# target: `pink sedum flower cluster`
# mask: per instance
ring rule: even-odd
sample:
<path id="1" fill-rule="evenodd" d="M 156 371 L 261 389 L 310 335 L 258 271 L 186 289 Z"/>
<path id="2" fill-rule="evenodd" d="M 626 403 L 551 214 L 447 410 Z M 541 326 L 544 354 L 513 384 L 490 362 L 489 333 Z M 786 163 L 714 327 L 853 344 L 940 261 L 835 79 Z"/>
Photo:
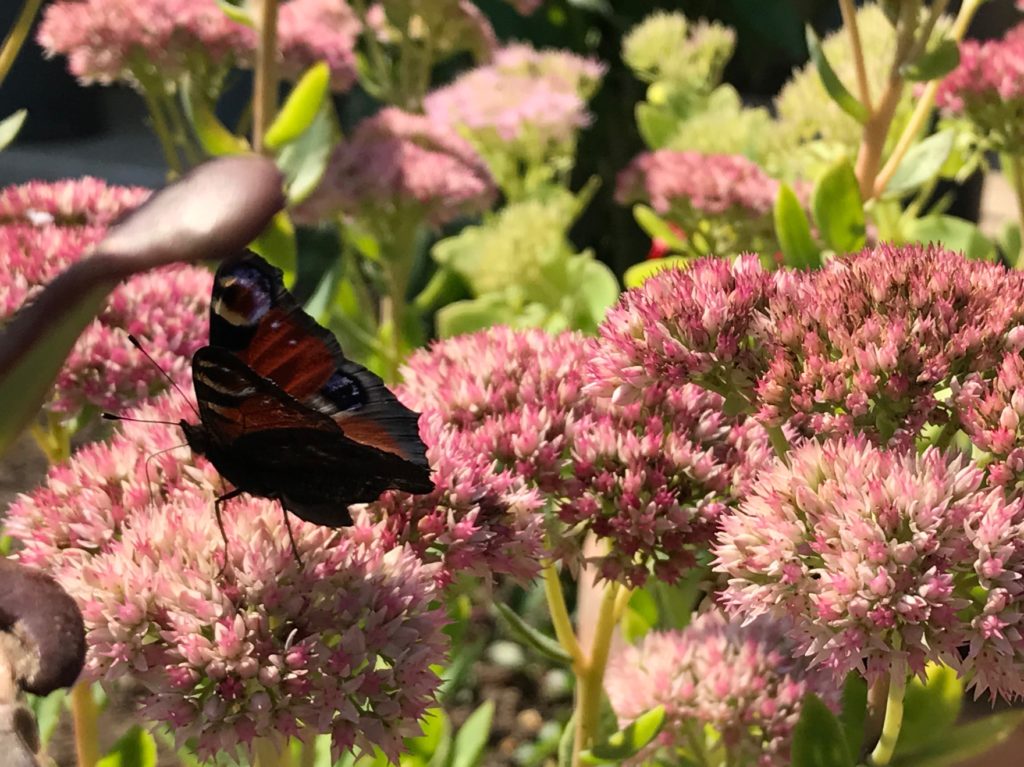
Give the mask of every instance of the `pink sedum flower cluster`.
<path id="1" fill-rule="evenodd" d="M 302 205 L 299 214 L 305 220 L 318 220 L 338 212 L 368 219 L 382 217 L 390 221 L 395 213 L 410 205 L 420 210 L 431 224 L 438 227 L 460 216 L 480 213 L 493 205 L 495 188 L 488 171 L 472 147 L 454 131 L 429 117 L 406 112 L 390 107 L 363 121 L 349 140 L 344 141 L 335 149 L 319 186 Z"/>
<path id="2" fill-rule="evenodd" d="M 386 531 L 362 523 L 341 532 L 291 519 L 303 567 L 293 557 L 279 504 L 245 497 L 228 503 L 222 512 L 229 544 L 222 543 L 213 512 L 213 500 L 225 490 L 217 474 L 203 458 L 190 459 L 176 427 L 125 422 L 110 442 L 86 446 L 65 463 L 52 468 L 43 486 L 18 500 L 9 510 L 7 532 L 24 544 L 19 557 L 54 574 L 81 605 L 88 633 L 87 674 L 107 681 L 129 672 L 149 689 L 142 715 L 171 725 L 179 739 L 195 738 L 205 756 L 247 745 L 256 737 L 298 734 L 299 728 L 330 734 L 336 756 L 352 748 L 368 751 L 378 747 L 396 761 L 404 738 L 419 733 L 417 721 L 432 703 L 439 680 L 429 666 L 445 660 L 444 611 L 437 608 L 437 572 L 406 545 L 384 545 Z M 175 421 L 191 412 L 175 392 L 131 413 L 134 417 Z"/>
<path id="3" fill-rule="evenodd" d="M 489 144 L 496 140 L 507 144 L 537 147 L 560 145 L 573 140 L 577 131 L 588 124 L 590 119 L 585 102 L 596 88 L 605 70 L 599 62 L 562 51 L 538 51 L 526 45 L 516 44 L 498 50 L 491 64 L 468 71 L 448 85 L 429 93 L 424 102 L 424 111 L 436 121 L 466 132 L 479 144 Z"/>
<path id="4" fill-rule="evenodd" d="M 409 498 L 397 493 L 375 507 L 376 513 L 413 514 L 405 526 L 451 530 L 456 519 L 463 518 L 462 570 L 506 572 L 519 576 L 535 574 L 544 551 L 578 562 L 582 537 L 589 531 L 612 544 L 595 560 L 603 576 L 638 585 L 652 573 L 674 582 L 694 560 L 694 549 L 709 542 L 715 521 L 730 500 L 729 488 L 746 481 L 747 469 L 768 456 L 762 432 L 723 415 L 720 396 L 691 387 L 653 392 L 648 402 L 621 409 L 603 407 L 583 392 L 583 368 L 594 350 L 593 342 L 573 332 L 552 336 L 538 330 L 518 331 L 500 327 L 448 340 L 413 355 L 406 368 L 403 395 L 412 407 L 423 411 L 424 433 L 435 469 L 450 462 L 452 468 L 437 472 L 438 497 Z M 518 513 L 468 515 L 452 498 L 489 499 L 513 491 L 511 498 L 498 506 Z M 563 532 L 545 543 L 542 511 L 553 511 L 564 523 Z M 450 476 L 465 482 L 464 489 L 454 494 Z M 446 570 L 453 571 L 450 548 L 445 548 Z"/>
<path id="5" fill-rule="evenodd" d="M 757 165 L 741 155 L 703 154 L 699 152 L 662 149 L 640 154 L 618 174 L 615 199 L 623 205 L 645 203 L 688 235 L 687 244 L 701 255 L 733 256 L 745 251 L 773 252 L 778 250 L 774 235 L 772 212 L 780 184 Z"/>
<path id="6" fill-rule="evenodd" d="M 102 313 L 84 330 L 60 372 L 47 411 L 71 420 L 85 409 L 120 409 L 127 403 L 142 399 L 165 386 L 163 375 L 128 342 L 128 333 L 134 334 L 162 367 L 175 375 L 187 368 L 190 356 L 206 339 L 206 315 L 212 279 L 208 271 L 197 267 L 176 265 L 133 277 L 113 290 Z M 91 248 L 102 239 L 110 222 L 140 204 L 148 194 L 147 190 L 109 186 L 95 179 L 85 178 L 77 181 L 33 182 L 0 190 L 0 266 L 7 277 L 0 289 L 0 319 L 9 317 L 69 265 L 87 256 Z"/>
<path id="7" fill-rule="evenodd" d="M 600 330 L 601 341 L 588 369 L 588 390 L 619 403 L 628 402 L 654 382 L 679 385 L 693 381 L 724 395 L 730 410 L 755 414 L 763 423 L 807 437 L 861 433 L 883 443 L 910 444 L 925 426 L 948 423 L 952 409 L 942 393 L 958 377 L 991 369 L 1003 356 L 1004 338 L 1020 324 L 1024 314 L 1024 278 L 998 265 L 976 262 L 934 246 L 881 246 L 833 261 L 821 270 L 805 273 L 790 271 L 764 272 L 753 255 L 729 261 L 702 259 L 685 270 L 666 270 L 623 296 Z"/>
<path id="8" fill-rule="evenodd" d="M 717 570 L 729 578 L 721 599 L 730 613 L 747 618 L 764 614 L 788 617 L 793 623 L 789 633 L 803 653 L 841 679 L 856 670 L 872 682 L 889 674 L 895 663 L 920 675 L 929 660 L 957 666 L 977 691 L 1014 697 L 1024 694 L 1024 646 L 1019 575 L 1024 549 L 1022 542 L 1023 501 L 983 485 L 984 473 L 964 457 L 930 448 L 924 452 L 878 449 L 862 438 L 809 442 L 791 451 L 785 462 L 761 473 L 752 491 L 735 512 L 723 518 L 715 552 Z M 963 660 L 957 651 L 968 648 Z"/>
<path id="9" fill-rule="evenodd" d="M 964 115 L 971 119 L 999 151 L 1024 152 L 1024 132 L 1020 129 L 1024 118 L 1024 23 L 1010 29 L 1001 39 L 985 41 L 967 40 L 960 44 L 959 66 L 942 80 L 936 95 L 936 103 L 947 114 Z"/>
<path id="10" fill-rule="evenodd" d="M 47 7 L 39 32 L 39 42 L 48 54 L 68 56 L 70 72 L 84 82 L 136 81 L 140 73 L 173 79 L 192 70 L 197 59 L 216 66 L 235 64 L 251 65 L 255 51 L 256 38 L 252 29 L 229 18 L 214 0 L 58 0 Z M 279 47 L 284 75 L 295 78 L 316 61 L 326 60 L 331 69 L 333 88 L 344 91 L 355 82 L 354 46 L 361 27 L 345 0 L 291 0 L 281 5 L 279 20 Z"/>
<path id="11" fill-rule="evenodd" d="M 693 151 L 679 151 L 663 149 L 638 155 L 618 176 L 616 198 L 621 203 L 647 202 L 658 212 L 664 214 L 677 205 L 688 206 L 698 212 L 711 215 L 729 214 L 754 217 L 770 215 L 778 189 L 778 183 L 751 161 L 739 155 L 704 154 Z"/>
<path id="12" fill-rule="evenodd" d="M 733 763 L 775 767 L 789 766 L 791 738 L 806 694 L 815 693 L 834 709 L 839 708 L 838 689 L 827 674 L 811 669 L 805 659 L 798 657 L 784 632 L 785 624 L 763 619 L 748 623 L 715 610 L 700 615 L 684 630 L 647 633 L 638 646 L 627 646 L 610 659 L 605 685 L 612 706 L 623 725 L 658 705 L 665 707 L 666 721 L 655 741 L 629 760 L 628 764 L 644 764 L 667 751 L 669 764 L 676 761 L 670 753 L 678 748 L 700 753 L 710 745 L 705 739 L 720 739 Z"/>

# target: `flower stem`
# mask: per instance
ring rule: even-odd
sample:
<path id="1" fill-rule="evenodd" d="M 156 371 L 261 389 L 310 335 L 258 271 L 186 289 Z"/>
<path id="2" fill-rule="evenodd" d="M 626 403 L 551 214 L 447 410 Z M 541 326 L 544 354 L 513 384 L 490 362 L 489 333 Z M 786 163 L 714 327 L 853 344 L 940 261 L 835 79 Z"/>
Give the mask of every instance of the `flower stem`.
<path id="1" fill-rule="evenodd" d="M 264 136 L 277 109 L 277 28 L 278 0 L 259 0 L 259 10 L 257 26 L 258 36 L 253 91 L 253 127 L 252 140 L 255 151 L 262 153 Z"/>
<path id="2" fill-rule="evenodd" d="M 578 675 L 575 718 L 576 726 L 572 764 L 579 765 L 581 752 L 592 744 L 598 732 L 603 694 L 603 682 L 609 653 L 616 623 L 616 616 L 620 586 L 612 581 L 606 586 L 594 631 L 590 654 L 582 673 Z"/>
<path id="3" fill-rule="evenodd" d="M 918 95 L 914 110 L 888 159 L 874 180 L 872 195 L 876 197 L 882 193 L 909 149 L 915 141 L 921 129 L 931 113 L 940 80 L 932 80 L 926 84 L 922 92 Z M 978 8 L 984 0 L 964 0 L 948 36 L 958 43 L 963 37 Z"/>
<path id="4" fill-rule="evenodd" d="M 1018 220 L 1018 225 L 1021 235 L 1024 236 L 1024 158 L 1019 154 L 1007 155 L 1009 161 L 1007 170 L 1013 188 L 1016 201 Z M 1024 268 L 1024 260 L 1020 252 L 1013 254 L 1007 254 L 1014 268 L 1019 269 Z"/>
<path id="5" fill-rule="evenodd" d="M 76 767 L 94 767 L 100 758 L 99 747 L 97 739 L 98 729 L 98 710 L 92 692 L 91 683 L 80 681 L 71 687 L 70 701 L 73 723 L 75 747 L 77 760 Z"/>
<path id="6" fill-rule="evenodd" d="M 870 756 L 870 764 L 874 767 L 886 767 L 890 762 L 895 750 L 903 719 L 904 698 L 906 690 L 907 676 L 906 670 L 902 661 L 895 661 L 892 668 L 882 729 L 878 742 Z"/>
<path id="7" fill-rule="evenodd" d="M 146 63 L 131 66 L 132 73 L 138 82 L 152 122 L 152 127 L 160 145 L 168 167 L 169 174 L 175 176 L 180 174 L 182 170 L 181 161 L 176 148 L 173 133 L 169 126 L 163 110 L 162 100 L 158 92 L 164 87 L 158 77 L 151 76 L 146 70 Z"/>
<path id="8" fill-rule="evenodd" d="M 860 101 L 869 112 L 873 110 L 869 83 L 866 70 L 862 45 L 856 15 L 856 11 L 853 0 L 840 0 L 839 4 L 844 26 L 849 34 L 851 47 L 853 53 Z"/>
<path id="9" fill-rule="evenodd" d="M 2 83 L 13 65 L 30 31 L 36 15 L 42 4 L 42 0 L 25 0 L 19 15 L 0 49 L 0 85 Z"/>
<path id="10" fill-rule="evenodd" d="M 548 564 L 542 570 L 548 607 L 550 615 L 558 641 L 571 658 L 574 670 L 578 673 L 582 672 L 586 664 L 586 660 L 580 647 L 567 609 L 558 571 L 553 564 Z"/>

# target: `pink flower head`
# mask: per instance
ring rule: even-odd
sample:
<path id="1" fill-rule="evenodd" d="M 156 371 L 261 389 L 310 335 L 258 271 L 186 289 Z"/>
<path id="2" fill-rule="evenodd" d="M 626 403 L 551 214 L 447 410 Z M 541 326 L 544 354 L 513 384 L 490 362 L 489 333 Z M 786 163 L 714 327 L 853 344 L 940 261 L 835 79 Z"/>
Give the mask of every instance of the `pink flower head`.
<path id="1" fill-rule="evenodd" d="M 772 211 L 779 184 L 754 163 L 741 155 L 719 155 L 662 149 L 641 154 L 619 173 L 615 198 L 622 204 L 645 203 L 690 236 L 688 242 L 695 252 L 704 255 L 730 256 L 747 251 L 772 253 L 779 249 L 775 238 Z"/>
<path id="2" fill-rule="evenodd" d="M 950 417 L 938 394 L 950 384 L 953 377 L 991 368 L 1002 356 L 1004 335 L 1024 317 L 1024 279 L 998 265 L 975 261 L 935 246 L 879 246 L 851 257 L 833 260 L 823 270 L 807 275 L 779 275 L 770 313 L 776 354 L 757 386 L 761 420 L 771 423 L 787 422 L 805 436 L 864 433 L 876 440 L 910 444 L 925 423 L 942 424 Z"/>
<path id="3" fill-rule="evenodd" d="M 768 176 L 759 166 L 742 156 L 706 154 L 693 151 L 656 150 L 639 155 L 618 176 L 616 198 L 622 204 L 641 202 L 649 203 L 657 212 L 665 214 L 678 207 L 713 216 L 728 215 L 743 217 L 770 216 L 778 189 L 778 182 Z"/>
<path id="4" fill-rule="evenodd" d="M 499 327 L 445 341 L 412 356 L 405 370 L 404 399 L 423 412 L 424 436 L 437 476 L 439 497 L 426 496 L 421 500 L 392 496 L 383 510 L 392 515 L 412 512 L 412 524 L 422 530 L 438 530 L 442 555 L 450 551 L 451 534 L 440 522 L 461 523 L 465 556 L 483 567 L 519 575 L 535 573 L 544 545 L 540 508 L 551 508 L 566 525 L 550 553 L 578 562 L 582 536 L 591 532 L 612 543 L 596 561 L 604 577 L 640 584 L 652 573 L 672 582 L 692 563 L 695 547 L 708 543 L 715 521 L 731 499 L 730 488 L 746 484 L 753 467 L 768 455 L 761 429 L 722 415 L 721 397 L 692 387 L 652 389 L 647 400 L 625 409 L 602 408 L 582 391 L 584 365 L 594 352 L 594 343 L 573 332 L 552 336 L 538 330 L 520 331 Z M 519 530 L 515 545 L 485 548 L 487 541 L 511 541 Z M 468 516 L 482 502 L 492 505 L 496 511 Z"/>
<path id="5" fill-rule="evenodd" d="M 478 142 L 498 141 L 510 144 L 538 147 L 563 144 L 572 141 L 577 131 L 589 123 L 585 102 L 596 86 L 604 72 L 601 63 L 562 51 L 537 51 L 525 45 L 517 44 L 497 51 L 493 64 L 468 71 L 450 84 L 429 94 L 424 101 L 425 112 L 435 120 L 467 132 Z"/>
<path id="6" fill-rule="evenodd" d="M 531 15 L 542 6 L 544 0 L 507 0 L 515 9 L 520 15 L 527 16 Z"/>
<path id="7" fill-rule="evenodd" d="M 282 75 L 288 79 L 297 80 L 311 66 L 321 61 L 326 62 L 331 72 L 331 87 L 335 92 L 347 91 L 356 80 L 355 47 L 362 28 L 354 12 L 344 0 L 292 0 L 281 5 L 278 23 L 278 44 L 282 59 Z"/>
<path id="8" fill-rule="evenodd" d="M 128 671 L 149 688 L 142 715 L 171 725 L 180 739 L 195 738 L 206 756 L 275 733 L 293 734 L 301 727 L 331 735 L 336 755 L 353 747 L 366 751 L 378 746 L 395 761 L 404 738 L 418 733 L 417 721 L 432 703 L 439 680 L 430 667 L 445 660 L 444 611 L 437 608 L 437 573 L 408 547 L 382 544 L 387 531 L 361 524 L 341 532 L 291 519 L 303 566 L 295 562 L 279 504 L 245 497 L 225 506 L 222 514 L 229 543 L 222 543 L 212 503 L 226 488 L 205 459 L 191 458 L 176 427 L 126 422 L 109 443 L 91 444 L 51 471 L 44 485 L 10 507 L 8 532 L 25 544 L 19 556 L 55 574 L 82 606 L 88 632 L 87 674 L 108 681 Z M 132 413 L 136 417 L 174 421 L 190 411 L 176 392 Z M 181 450 L 158 453 L 177 444 Z"/>
<path id="9" fill-rule="evenodd" d="M 952 383 L 952 404 L 958 423 L 976 447 L 988 454 L 987 468 L 991 482 L 1019 487 L 1024 479 L 1024 428 L 1021 423 L 1024 412 L 1024 359 L 1019 346 L 1008 350 L 996 370 L 971 373 L 962 382 L 954 379 Z M 1023 332 L 1018 329 L 1010 337 L 1020 336 Z"/>
<path id="10" fill-rule="evenodd" d="M 862 438 L 805 443 L 759 476 L 750 495 L 734 513 L 723 517 L 715 551 L 716 569 L 730 579 L 721 599 L 731 613 L 748 617 L 766 614 L 789 616 L 800 651 L 834 672 L 837 680 L 855 669 L 871 681 L 887 674 L 895 662 L 907 663 L 911 671 L 921 674 L 927 661 L 941 661 L 959 666 L 977 688 L 1012 696 L 1024 692 L 1024 640 L 1018 631 L 1022 543 L 1019 535 L 1024 514 L 1021 499 L 1007 499 L 1000 490 L 982 489 L 983 472 L 960 456 L 929 449 L 923 454 L 878 449 Z M 970 644 L 971 656 L 961 665 L 956 649 Z M 1012 627 L 1000 633 L 993 628 L 996 621 Z M 1005 673 L 997 673 L 998 662 L 1004 663 Z"/>
<path id="11" fill-rule="evenodd" d="M 49 55 L 67 55 L 70 71 L 82 81 L 108 83 L 117 80 L 136 81 L 139 73 L 159 72 L 161 77 L 173 79 L 192 70 L 198 58 L 212 65 L 226 67 L 233 63 L 252 65 L 256 39 L 252 29 L 229 18 L 214 0 L 58 0 L 47 7 L 39 33 L 39 42 Z M 332 85 L 339 90 L 350 88 L 355 78 L 354 44 L 359 30 L 358 22 L 344 0 L 291 0 L 281 5 L 279 20 L 279 46 L 284 75 L 295 78 L 316 61 L 325 60 L 332 70 Z"/>
<path id="12" fill-rule="evenodd" d="M 628 646 L 610 658 L 605 688 L 622 725 L 660 704 L 665 707 L 666 721 L 659 738 L 628 762 L 638 765 L 668 750 L 668 762 L 674 762 L 674 749 L 704 750 L 705 727 L 713 728 L 736 763 L 773 767 L 789 766 L 791 738 L 806 694 L 815 693 L 834 709 L 839 708 L 838 689 L 827 675 L 808 667 L 784 632 L 784 624 L 762 619 L 749 623 L 714 610 L 700 615 L 682 631 L 653 632 L 646 635 L 638 646 Z"/>
<path id="13" fill-rule="evenodd" d="M 88 408 L 118 410 L 165 387 L 162 373 L 128 342 L 128 333 L 134 334 L 160 365 L 173 374 L 185 370 L 191 355 L 205 338 L 211 276 L 205 269 L 189 266 L 172 266 L 132 277 L 113 291 L 105 308 L 81 335 L 60 373 L 47 409 L 70 420 Z M 0 190 L 0 223 L 0 249 L 0 266 L 8 277 L 0 289 L 0 319 L 10 316 L 69 265 L 83 258 L 104 235 L 108 223 L 145 200 L 146 190 L 108 186 L 93 178 L 47 184 L 36 182 Z"/>
<path id="14" fill-rule="evenodd" d="M 473 215 L 489 208 L 494 199 L 495 189 L 489 173 L 471 146 L 445 125 L 425 116 L 404 112 L 396 108 L 387 108 L 360 124 L 351 139 L 342 142 L 334 151 L 319 187 L 302 206 L 302 216 L 308 219 L 323 218 L 338 211 L 371 219 L 382 216 L 386 218 L 406 204 L 420 208 L 433 225 L 440 226 L 462 215 Z"/>
<path id="15" fill-rule="evenodd" d="M 676 387 L 692 381 L 726 395 L 738 389 L 750 389 L 767 365 L 766 354 L 774 328 L 768 323 L 767 308 L 775 288 L 770 274 L 764 270 L 756 256 L 748 255 L 731 260 L 708 258 L 695 261 L 688 269 L 666 269 L 646 280 L 642 286 L 624 293 L 599 327 L 599 346 L 587 366 L 587 389 L 593 394 L 622 404 L 634 401 L 653 385 Z"/>
<path id="16" fill-rule="evenodd" d="M 999 39 L 986 41 L 966 40 L 960 44 L 960 60 L 957 68 L 942 80 L 936 95 L 937 105 L 948 114 L 966 115 L 983 131 L 996 148 L 1002 151 L 1019 152 L 1024 150 L 1024 133 L 1020 127 L 1024 119 L 1024 24 L 1019 24 Z"/>

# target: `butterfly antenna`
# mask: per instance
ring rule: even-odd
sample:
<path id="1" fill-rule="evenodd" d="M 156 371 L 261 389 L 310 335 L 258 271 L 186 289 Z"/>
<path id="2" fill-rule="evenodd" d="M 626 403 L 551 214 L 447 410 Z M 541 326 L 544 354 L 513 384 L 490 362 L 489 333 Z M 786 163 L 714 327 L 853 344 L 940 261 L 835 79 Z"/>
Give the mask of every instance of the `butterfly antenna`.
<path id="1" fill-rule="evenodd" d="M 142 419 L 130 417 L 108 412 L 102 412 L 101 416 L 104 420 L 119 421 L 153 424 L 161 424 L 175 426 L 180 426 L 180 422 L 155 419 Z M 180 445 L 175 447 L 181 447 L 186 445 Z M 177 448 L 168 448 L 172 450 Z"/>
<path id="2" fill-rule="evenodd" d="M 303 561 L 299 553 L 290 522 L 289 514 L 283 503 L 280 503 L 284 517 L 284 521 L 288 534 L 293 555 L 296 561 L 299 566 L 300 570 L 304 569 Z"/>
<path id="3" fill-rule="evenodd" d="M 145 463 L 145 472 L 149 489 L 151 504 L 155 505 L 155 497 L 153 489 L 154 484 L 150 471 L 152 461 L 160 455 L 174 451 L 183 447 L 188 447 L 187 443 L 184 443 L 160 450 L 148 456 Z M 123 419 L 126 420 L 136 420 L 134 419 Z M 109 415 L 104 413 L 104 416 Z"/>
<path id="4" fill-rule="evenodd" d="M 197 416 L 200 416 L 198 409 L 193 405 L 191 400 L 172 378 L 143 347 L 138 339 L 133 334 L 128 334 L 128 339 L 132 345 L 144 355 L 149 361 L 166 379 L 171 385 L 186 401 Z"/>

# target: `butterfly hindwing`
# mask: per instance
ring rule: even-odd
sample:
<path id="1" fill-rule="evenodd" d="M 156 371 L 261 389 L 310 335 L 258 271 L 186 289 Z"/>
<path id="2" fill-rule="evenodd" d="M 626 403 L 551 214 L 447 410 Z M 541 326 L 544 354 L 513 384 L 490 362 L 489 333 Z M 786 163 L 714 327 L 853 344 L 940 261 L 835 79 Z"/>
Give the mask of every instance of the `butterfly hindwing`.
<path id="1" fill-rule="evenodd" d="M 306 313 L 284 287 L 282 273 L 253 253 L 223 263 L 215 277 L 210 318 L 210 345 L 229 350 L 258 375 L 271 381 L 297 401 L 331 419 L 354 441 L 391 454 L 426 469 L 425 448 L 418 435 L 418 415 L 401 404 L 374 373 L 345 357 L 334 336 Z"/>

